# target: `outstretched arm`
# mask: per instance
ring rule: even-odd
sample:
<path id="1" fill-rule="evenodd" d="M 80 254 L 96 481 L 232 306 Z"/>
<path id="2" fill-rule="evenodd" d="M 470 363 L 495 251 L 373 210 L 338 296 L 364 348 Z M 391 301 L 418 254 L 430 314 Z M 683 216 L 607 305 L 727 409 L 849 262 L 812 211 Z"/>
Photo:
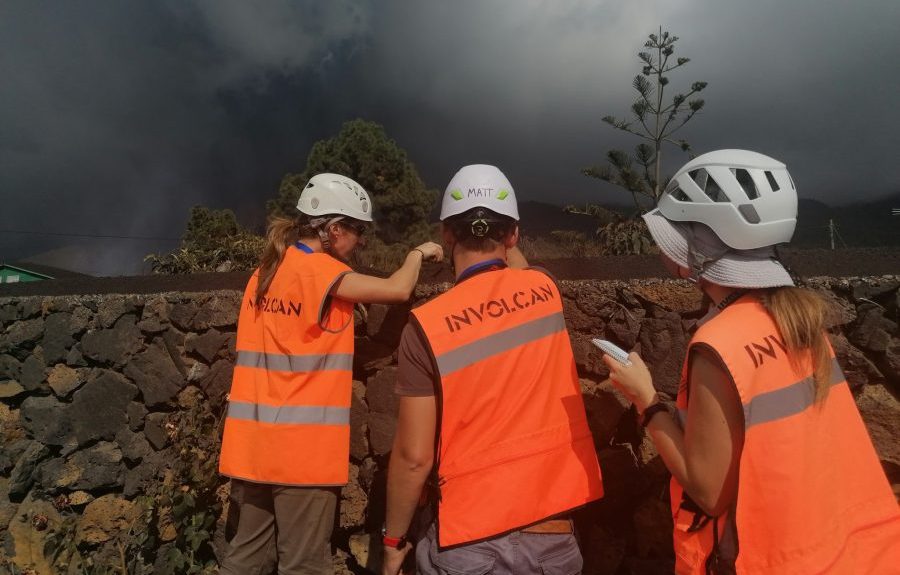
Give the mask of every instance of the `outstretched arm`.
<path id="1" fill-rule="evenodd" d="M 400 303 L 409 299 L 416 284 L 423 260 L 439 261 L 443 260 L 443 251 L 440 246 L 432 242 L 425 242 L 408 253 L 402 266 L 397 269 L 389 278 L 380 278 L 360 273 L 348 273 L 335 283 L 331 293 L 337 298 L 356 303 Z"/>

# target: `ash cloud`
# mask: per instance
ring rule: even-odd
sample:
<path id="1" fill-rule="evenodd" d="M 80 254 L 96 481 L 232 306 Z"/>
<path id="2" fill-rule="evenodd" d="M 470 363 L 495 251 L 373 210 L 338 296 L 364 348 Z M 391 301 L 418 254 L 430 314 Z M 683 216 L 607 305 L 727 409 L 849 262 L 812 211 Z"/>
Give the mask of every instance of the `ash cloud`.
<path id="1" fill-rule="evenodd" d="M 707 80 L 706 109 L 681 132 L 698 152 L 725 147 L 746 147 L 786 161 L 803 196 L 841 204 L 900 190 L 900 173 L 895 164 L 900 118 L 895 102 L 900 82 L 890 71 L 900 55 L 900 43 L 893 29 L 900 16 L 897 2 L 870 0 L 847 4 L 837 0 L 739 3 L 703 1 L 575 2 L 507 1 L 267 2 L 173 0 L 146 4 L 12 2 L 0 6 L 0 172 L 0 228 L 178 238 L 192 204 L 234 209 L 244 224 L 261 227 L 265 200 L 275 195 L 282 174 L 302 169 L 311 142 L 335 134 L 342 122 L 359 116 L 381 122 L 416 163 L 428 185 L 441 189 L 460 164 L 491 161 L 504 168 L 522 199 L 562 202 L 622 200 L 621 194 L 579 174 L 579 168 L 598 162 L 609 147 L 633 147 L 637 140 L 617 133 L 599 121 L 606 114 L 625 116 L 634 95 L 629 82 L 639 69 L 635 53 L 659 23 L 680 37 L 676 52 L 693 60 L 671 78 L 674 87 L 685 89 L 692 80 Z M 173 248 L 177 241 L 80 240 L 0 233 L 0 260 L 12 261 L 78 243 L 96 253 L 101 273 L 130 273 L 138 270 L 142 254 Z M 666 150 L 668 172 L 689 158 L 673 148 Z"/>

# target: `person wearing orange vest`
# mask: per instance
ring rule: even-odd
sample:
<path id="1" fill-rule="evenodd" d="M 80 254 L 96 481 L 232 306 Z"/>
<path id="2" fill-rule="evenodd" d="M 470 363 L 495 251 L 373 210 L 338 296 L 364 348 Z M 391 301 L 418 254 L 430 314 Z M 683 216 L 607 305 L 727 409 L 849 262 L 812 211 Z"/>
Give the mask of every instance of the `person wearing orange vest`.
<path id="1" fill-rule="evenodd" d="M 681 168 L 671 180 L 656 209 L 643 216 L 670 272 L 695 283 L 714 304 L 689 343 L 674 412 L 658 399 L 647 367 L 636 352 L 629 355 L 630 366 L 604 356 L 614 382 L 635 405 L 664 463 L 672 473 L 671 502 L 674 525 L 675 572 L 687 574 L 900 574 L 900 510 L 825 333 L 825 304 L 814 292 L 795 287 L 773 246 L 790 241 L 796 225 L 797 191 L 784 164 L 762 154 L 740 150 L 721 150 L 699 156 Z"/>
<path id="2" fill-rule="evenodd" d="M 413 249 L 397 272 L 384 279 L 353 272 L 345 262 L 358 245 L 364 245 L 363 234 L 372 221 L 370 197 L 360 184 L 342 175 L 323 173 L 312 177 L 300 195 L 296 219 L 274 218 L 270 224 L 259 268 L 252 275 L 241 301 L 236 344 L 237 359 L 228 402 L 219 465 L 220 473 L 231 478 L 231 505 L 228 524 L 230 541 L 219 573 L 239 574 L 271 572 L 277 561 L 278 574 L 333 573 L 330 542 L 339 488 L 348 482 L 349 428 L 354 344 L 353 307 L 356 302 L 404 302 L 412 294 L 423 259 L 442 260 L 442 248 L 430 241 Z"/>
<path id="3" fill-rule="evenodd" d="M 582 560 L 568 512 L 603 496 L 600 470 L 581 395 L 574 358 L 564 320 L 561 296 L 554 280 L 543 270 L 530 269 L 518 248 L 518 213 L 513 187 L 495 166 L 471 165 L 461 168 L 447 186 L 441 208 L 442 234 L 456 272 L 456 286 L 414 310 L 401 338 L 398 362 L 399 417 L 388 473 L 386 522 L 383 529 L 384 575 L 396 575 L 412 546 L 407 537 L 428 476 L 437 516 L 414 547 L 417 569 L 420 574 L 581 572 Z"/>

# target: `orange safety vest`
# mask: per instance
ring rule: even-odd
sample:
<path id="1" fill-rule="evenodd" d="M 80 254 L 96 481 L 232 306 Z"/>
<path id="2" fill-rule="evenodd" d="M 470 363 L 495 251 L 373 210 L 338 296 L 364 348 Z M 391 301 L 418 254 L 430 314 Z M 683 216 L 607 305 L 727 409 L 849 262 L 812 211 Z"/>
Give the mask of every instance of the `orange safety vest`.
<path id="1" fill-rule="evenodd" d="M 442 407 L 438 456 L 440 491 L 437 526 L 439 546 L 448 547 L 502 534 L 599 499 L 603 493 L 600 470 L 583 403 L 574 359 L 564 319 L 561 297 L 553 280 L 538 270 L 501 269 L 472 276 L 435 299 L 412 311 L 429 343 L 440 378 Z"/>
<path id="2" fill-rule="evenodd" d="M 253 274 L 245 290 L 239 317 L 236 345 L 237 356 L 223 436 L 219 469 L 224 476 L 255 482 L 284 485 L 343 485 L 348 481 L 349 434 L 354 336 L 352 324 L 353 303 L 329 296 L 330 289 L 350 268 L 328 255 L 320 253 L 304 253 L 292 246 L 287 250 L 263 301 L 258 305 L 254 302 L 259 270 Z"/>
<path id="3" fill-rule="evenodd" d="M 717 351 L 737 387 L 743 405 L 745 437 L 740 463 L 736 502 L 730 510 L 714 520 L 695 507 L 674 478 L 670 483 L 677 573 L 800 574 L 869 574 L 900 573 L 900 511 L 839 365 L 833 360 L 831 386 L 823 405 L 815 404 L 811 359 L 803 359 L 800 374 L 793 370 L 774 320 L 757 299 L 748 294 L 698 329 L 690 345 L 704 344 Z M 685 360 L 677 402 L 680 422 L 685 422 L 688 404 L 687 367 Z"/>

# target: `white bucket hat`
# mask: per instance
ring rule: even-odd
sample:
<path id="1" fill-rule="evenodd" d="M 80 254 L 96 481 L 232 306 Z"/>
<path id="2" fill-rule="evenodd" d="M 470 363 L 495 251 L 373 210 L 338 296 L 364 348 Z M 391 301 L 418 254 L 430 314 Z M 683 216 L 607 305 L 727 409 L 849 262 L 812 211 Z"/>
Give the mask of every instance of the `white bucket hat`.
<path id="1" fill-rule="evenodd" d="M 658 208 L 642 216 L 650 232 L 662 252 L 679 266 L 692 269 L 689 242 L 693 249 L 694 263 L 697 267 L 698 276 L 717 285 L 739 288 L 765 288 L 794 285 L 791 276 L 777 258 L 774 246 L 768 246 L 755 249 L 741 250 L 730 248 L 706 225 L 698 222 L 673 222 L 661 214 Z"/>

